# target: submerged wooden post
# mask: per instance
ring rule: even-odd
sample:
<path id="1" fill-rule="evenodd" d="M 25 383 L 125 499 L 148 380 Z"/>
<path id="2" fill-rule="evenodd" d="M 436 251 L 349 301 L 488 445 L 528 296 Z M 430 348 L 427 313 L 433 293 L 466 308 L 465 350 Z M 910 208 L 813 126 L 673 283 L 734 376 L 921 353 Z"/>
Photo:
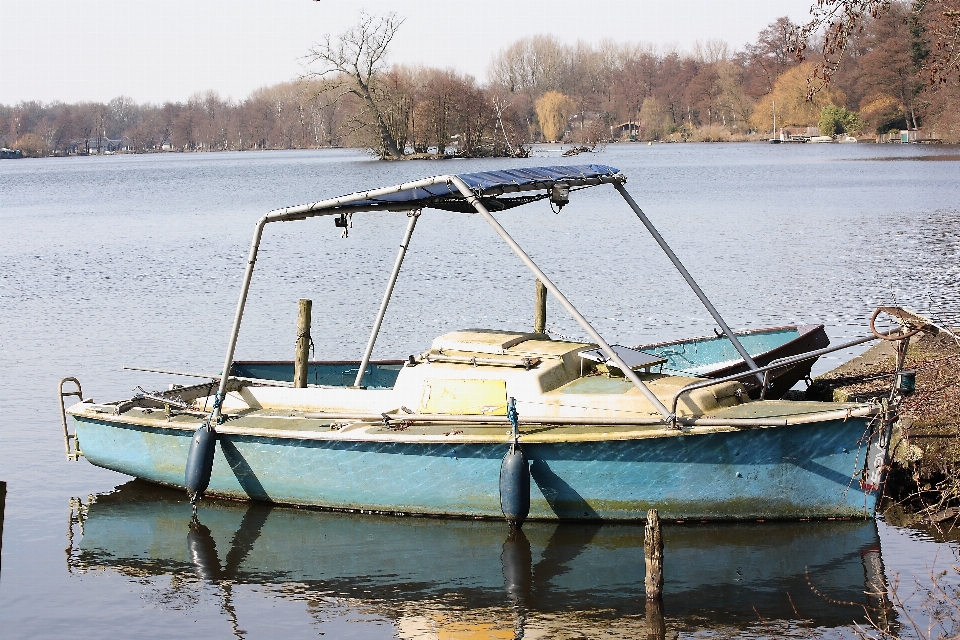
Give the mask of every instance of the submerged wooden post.
<path id="1" fill-rule="evenodd" d="M 547 291 L 546 286 L 542 283 L 540 279 L 536 279 L 535 292 L 535 305 L 534 328 L 534 333 L 545 333 L 546 325 L 546 313 Z"/>
<path id="2" fill-rule="evenodd" d="M 0 550 L 2 550 L 2 541 L 3 525 L 5 508 L 6 486 L 6 481 L 0 481 Z"/>
<path id="3" fill-rule="evenodd" d="M 645 619 L 647 630 L 647 640 L 665 640 L 666 632 L 663 610 L 663 603 L 661 598 L 655 598 L 646 600 Z"/>
<path id="4" fill-rule="evenodd" d="M 294 378 L 294 387 L 301 388 L 307 388 L 308 367 L 311 339 L 310 335 L 311 321 L 312 301 L 308 299 L 299 299 L 299 306 L 297 328 L 297 339 Z"/>
<path id="5" fill-rule="evenodd" d="M 661 525 L 657 509 L 650 509 L 647 514 L 646 524 L 644 534 L 644 548 L 646 575 L 645 580 L 647 639 L 652 640 L 664 640 L 666 631 L 663 610 L 662 594 L 663 584 L 663 546 Z"/>
<path id="6" fill-rule="evenodd" d="M 644 548 L 646 572 L 645 583 L 646 596 L 649 601 L 662 597 L 663 581 L 663 547 L 661 525 L 657 509 L 652 509 L 648 511 L 644 535 Z"/>

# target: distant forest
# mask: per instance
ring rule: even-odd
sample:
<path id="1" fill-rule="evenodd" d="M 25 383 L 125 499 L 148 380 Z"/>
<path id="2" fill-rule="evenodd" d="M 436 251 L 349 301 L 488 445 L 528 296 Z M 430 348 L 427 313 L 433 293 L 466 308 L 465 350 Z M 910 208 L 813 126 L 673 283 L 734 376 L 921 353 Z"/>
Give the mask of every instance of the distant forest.
<path id="1" fill-rule="evenodd" d="M 780 17 L 759 33 L 756 41 L 735 50 L 721 40 L 698 44 L 692 52 L 665 50 L 642 44 L 566 44 L 548 35 L 521 39 L 494 56 L 485 83 L 450 69 L 404 66 L 383 67 L 369 77 L 370 103 L 343 89 L 346 78 L 341 72 L 260 88 L 241 101 L 225 100 L 211 90 L 184 101 L 141 105 L 122 95 L 106 103 L 24 103 L 0 106 L 0 143 L 32 157 L 110 152 L 201 151 L 337 147 L 367 147 L 384 154 L 378 129 L 383 126 L 402 154 L 523 155 L 531 142 L 556 141 L 585 145 L 621 140 L 732 141 L 772 136 L 774 104 L 778 126 L 820 126 L 821 133 L 872 137 L 893 130 L 918 128 L 946 142 L 960 142 L 960 84 L 956 77 L 931 83 L 918 73 L 932 45 L 907 2 L 894 2 L 890 10 L 853 35 L 829 84 L 808 99 L 809 81 L 817 60 L 812 57 L 800 64 L 788 50 L 794 23 Z"/>

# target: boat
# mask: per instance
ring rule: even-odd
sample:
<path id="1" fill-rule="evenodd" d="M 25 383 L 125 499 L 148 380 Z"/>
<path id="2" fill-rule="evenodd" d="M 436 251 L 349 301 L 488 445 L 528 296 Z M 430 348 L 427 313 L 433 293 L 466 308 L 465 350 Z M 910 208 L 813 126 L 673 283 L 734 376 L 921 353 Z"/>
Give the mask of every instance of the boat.
<path id="1" fill-rule="evenodd" d="M 515 527 L 525 520 L 643 520 L 654 507 L 662 518 L 713 520 L 872 517 L 883 479 L 891 422 L 876 404 L 751 399 L 741 380 L 753 378 L 767 389 L 771 372 L 827 352 L 871 340 L 874 336 L 759 366 L 627 190 L 623 173 L 604 164 L 529 168 L 438 176 L 268 212 L 256 222 L 221 374 L 186 373 L 208 381 L 99 404 L 86 397 L 65 411 L 63 423 L 67 456 L 154 483 L 187 489 L 195 510 L 204 495 L 361 512 L 506 519 Z M 494 213 L 546 199 L 560 211 L 575 190 L 613 186 L 674 265 L 744 361 L 747 371 L 715 379 L 657 371 L 669 358 L 610 344 L 592 325 L 499 223 Z M 346 227 L 347 216 L 383 210 L 409 218 L 396 260 L 353 381 L 311 383 L 306 354 L 307 331 L 297 338 L 303 349 L 293 383 L 237 373 L 234 355 L 261 239 L 268 224 L 327 216 Z M 479 215 L 591 340 L 559 340 L 525 329 L 465 328 L 436 336 L 421 354 L 397 363 L 372 363 L 373 349 L 420 212 L 425 208 Z M 70 432 L 65 415 L 72 416 L 75 432 Z"/>
<path id="2" fill-rule="evenodd" d="M 667 358 L 661 369 L 674 374 L 711 378 L 721 378 L 734 374 L 748 371 L 748 367 L 727 337 L 722 334 L 666 342 L 638 345 L 632 348 Z M 768 365 L 779 359 L 795 356 L 826 348 L 831 343 L 822 324 L 809 324 L 776 327 L 736 332 L 738 339 L 759 366 Z M 766 397 L 771 399 L 780 398 L 796 384 L 808 377 L 817 358 L 813 357 L 772 373 Z M 747 378 L 740 381 L 754 399 L 759 398 L 763 387 L 754 379 Z"/>
<path id="3" fill-rule="evenodd" d="M 435 633 L 402 637 L 443 638 L 459 623 L 459 638 L 469 629 L 480 631 L 499 623 L 524 625 L 528 637 L 563 637 L 564 629 L 574 628 L 590 638 L 604 635 L 591 619 L 620 620 L 619 635 L 644 637 L 644 536 L 643 525 L 585 523 L 528 522 L 520 531 L 505 531 L 499 522 L 397 518 L 279 507 L 255 502 L 222 501 L 201 513 L 201 521 L 192 521 L 184 493 L 131 480 L 112 492 L 72 502 L 66 560 L 72 574 L 120 575 L 138 583 L 154 577 L 152 590 L 164 601 L 179 601 L 182 587 L 201 580 L 210 591 L 221 590 L 224 613 L 244 628 L 264 605 L 250 605 L 248 598 L 231 598 L 231 590 L 251 584 L 264 599 L 303 603 L 334 600 L 383 617 L 409 632 L 412 626 L 430 626 Z M 784 622 L 824 629 L 893 620 L 876 521 L 850 521 L 666 525 L 662 532 L 671 573 L 664 585 L 664 606 L 672 624 L 693 631 L 757 625 L 758 620 L 782 630 Z M 479 637 L 525 637 L 490 633 Z M 522 615 L 512 620 L 511 608 Z"/>

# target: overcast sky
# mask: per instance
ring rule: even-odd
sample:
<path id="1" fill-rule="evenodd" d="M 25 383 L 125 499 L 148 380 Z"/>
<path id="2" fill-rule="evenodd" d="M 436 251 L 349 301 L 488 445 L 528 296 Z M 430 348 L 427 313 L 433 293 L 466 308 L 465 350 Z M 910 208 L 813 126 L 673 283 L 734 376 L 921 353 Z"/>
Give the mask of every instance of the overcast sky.
<path id="1" fill-rule="evenodd" d="M 785 15 L 798 22 L 806 19 L 812 0 L 635 0 L 617 3 L 559 0 L 407 1 L 279 0 L 0 0 L 0 103 L 11 104 L 24 100 L 57 101 L 105 101 L 124 94 L 139 102 L 183 101 L 196 91 L 215 90 L 223 96 L 241 100 L 258 87 L 293 79 L 303 74 L 302 55 L 326 33 L 338 33 L 355 22 L 361 7 L 376 14 L 393 11 L 407 18 L 391 48 L 390 62 L 454 68 L 484 80 L 491 57 L 515 40 L 528 35 L 551 34 L 567 42 L 612 40 L 648 43 L 690 50 L 697 40 L 723 39 L 737 50 L 777 17 Z"/>

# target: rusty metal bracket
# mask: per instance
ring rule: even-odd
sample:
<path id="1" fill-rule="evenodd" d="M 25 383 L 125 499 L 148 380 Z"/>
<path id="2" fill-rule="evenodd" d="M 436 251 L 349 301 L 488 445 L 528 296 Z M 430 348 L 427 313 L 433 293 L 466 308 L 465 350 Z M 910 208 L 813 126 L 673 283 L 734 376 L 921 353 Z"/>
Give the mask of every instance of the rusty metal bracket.
<path id="1" fill-rule="evenodd" d="M 82 390 L 79 380 L 74 377 L 65 377 L 59 381 L 58 390 L 66 457 L 69 460 L 77 461 L 81 453 L 79 449 L 75 434 L 69 432 L 65 411 L 64 398 L 71 396 L 77 396 L 82 403 L 83 399 Z M 75 385 L 75 390 L 71 391 L 64 391 L 64 383 L 71 382 Z"/>

